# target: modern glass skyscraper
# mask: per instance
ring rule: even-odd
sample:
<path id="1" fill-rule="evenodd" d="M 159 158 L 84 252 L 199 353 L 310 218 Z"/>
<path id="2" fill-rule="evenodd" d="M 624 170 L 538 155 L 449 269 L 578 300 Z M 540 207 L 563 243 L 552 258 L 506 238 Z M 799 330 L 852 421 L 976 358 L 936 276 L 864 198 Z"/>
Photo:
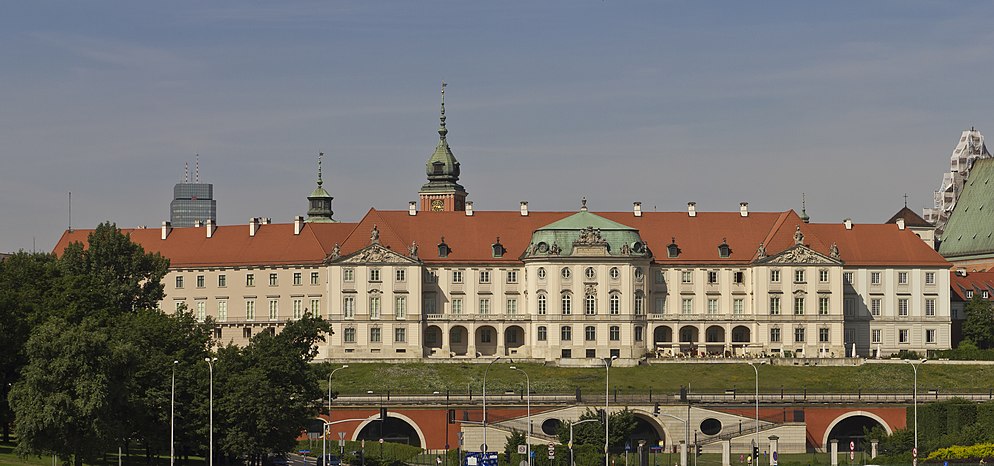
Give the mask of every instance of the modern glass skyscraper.
<path id="1" fill-rule="evenodd" d="M 173 227 L 187 227 L 194 226 L 196 222 L 205 223 L 209 218 L 215 225 L 217 220 L 216 200 L 213 199 L 213 185 L 209 183 L 194 183 L 184 182 L 174 185 L 174 198 L 170 204 L 170 221 Z"/>

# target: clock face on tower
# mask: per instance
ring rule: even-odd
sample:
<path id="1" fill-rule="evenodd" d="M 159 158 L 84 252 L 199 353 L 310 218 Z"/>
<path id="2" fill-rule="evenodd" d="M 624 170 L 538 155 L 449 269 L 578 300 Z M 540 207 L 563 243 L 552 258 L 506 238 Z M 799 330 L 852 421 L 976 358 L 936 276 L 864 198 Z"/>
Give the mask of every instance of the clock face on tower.
<path id="1" fill-rule="evenodd" d="M 436 199 L 436 200 L 431 201 L 431 210 L 434 211 L 442 211 L 444 208 L 444 201 L 440 199 Z"/>

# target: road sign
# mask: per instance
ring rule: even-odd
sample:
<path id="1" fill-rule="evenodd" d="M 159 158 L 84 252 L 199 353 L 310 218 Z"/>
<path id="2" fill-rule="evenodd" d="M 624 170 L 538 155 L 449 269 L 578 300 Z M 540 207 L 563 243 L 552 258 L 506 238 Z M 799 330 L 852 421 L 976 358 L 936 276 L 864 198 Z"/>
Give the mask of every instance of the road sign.
<path id="1" fill-rule="evenodd" d="M 625 450 L 626 452 L 630 452 L 632 448 L 630 442 L 626 442 L 625 446 Z"/>
<path id="2" fill-rule="evenodd" d="M 310 450 L 299 450 L 297 451 L 301 454 L 309 454 L 310 452 Z"/>
<path id="3" fill-rule="evenodd" d="M 552 460 L 553 459 L 555 458 L 555 445 L 550 443 L 548 446 L 548 459 Z"/>
<path id="4" fill-rule="evenodd" d="M 855 445 L 854 441 L 851 441 L 849 445 L 850 446 L 850 450 L 852 453 L 855 449 Z"/>
<path id="5" fill-rule="evenodd" d="M 778 464 L 778 453 L 777 451 L 773 451 L 771 457 L 771 466 L 777 466 Z"/>
<path id="6" fill-rule="evenodd" d="M 461 448 L 464 444 L 464 433 L 462 432 L 458 432 L 458 444 Z"/>
<path id="7" fill-rule="evenodd" d="M 517 453 L 520 454 L 527 454 L 527 449 L 528 449 L 527 445 L 522 444 L 517 446 Z"/>
<path id="8" fill-rule="evenodd" d="M 384 439 L 382 438 L 380 438 L 379 441 L 380 444 L 383 444 L 384 443 Z"/>
<path id="9" fill-rule="evenodd" d="M 345 438 L 345 432 L 338 432 L 338 435 L 340 440 L 344 440 Z"/>
<path id="10" fill-rule="evenodd" d="M 487 444 L 483 443 L 482 445 L 481 443 L 480 450 L 482 452 L 486 452 L 488 451 Z"/>
<path id="11" fill-rule="evenodd" d="M 915 446 L 913 449 L 913 458 L 917 458 L 917 449 Z"/>

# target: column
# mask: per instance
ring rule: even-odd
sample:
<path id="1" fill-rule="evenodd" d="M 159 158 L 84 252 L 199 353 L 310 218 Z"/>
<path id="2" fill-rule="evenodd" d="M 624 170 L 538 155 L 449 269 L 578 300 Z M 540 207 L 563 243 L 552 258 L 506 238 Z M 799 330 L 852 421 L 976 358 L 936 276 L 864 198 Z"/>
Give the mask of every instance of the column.
<path id="1" fill-rule="evenodd" d="M 688 446 L 684 440 L 681 440 L 679 444 L 680 445 L 679 449 L 680 453 L 680 466 L 688 466 L 687 458 L 688 460 L 687 449 Z"/>
<path id="2" fill-rule="evenodd" d="M 838 440 L 832 439 L 830 443 L 831 466 L 838 466 Z"/>
<path id="3" fill-rule="evenodd" d="M 723 440 L 721 443 L 722 449 L 722 466 L 731 466 L 731 439 L 727 440 Z"/>
<path id="4" fill-rule="evenodd" d="M 768 437 L 769 439 L 769 454 L 770 466 L 777 466 L 778 462 L 778 441 L 779 437 L 775 435 L 772 435 Z"/>

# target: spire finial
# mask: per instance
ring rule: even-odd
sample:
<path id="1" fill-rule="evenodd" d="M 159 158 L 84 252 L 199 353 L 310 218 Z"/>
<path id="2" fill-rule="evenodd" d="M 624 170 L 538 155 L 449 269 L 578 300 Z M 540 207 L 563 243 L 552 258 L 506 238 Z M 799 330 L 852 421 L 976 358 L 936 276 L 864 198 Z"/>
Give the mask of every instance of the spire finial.
<path id="1" fill-rule="evenodd" d="M 588 210 L 587 207 L 587 200 L 585 196 L 581 198 L 581 211 L 585 212 Z"/>
<path id="2" fill-rule="evenodd" d="M 447 85 L 444 80 L 441 83 L 441 98 L 440 121 L 440 126 L 438 131 L 441 139 L 445 139 L 447 132 L 445 121 L 446 121 L 444 102 L 445 88 Z"/>
<path id="3" fill-rule="evenodd" d="M 321 187 L 323 183 L 322 176 L 322 170 L 321 166 L 322 164 L 323 152 L 319 152 L 318 161 L 318 178 L 317 183 L 318 187 Z"/>
<path id="4" fill-rule="evenodd" d="M 800 218 L 804 223 L 808 223 L 810 219 L 810 218 L 806 213 L 806 194 L 802 192 L 802 210 Z"/>
<path id="5" fill-rule="evenodd" d="M 908 195 L 906 192 L 903 197 L 904 197 L 904 206 L 906 209 L 907 205 Z"/>

